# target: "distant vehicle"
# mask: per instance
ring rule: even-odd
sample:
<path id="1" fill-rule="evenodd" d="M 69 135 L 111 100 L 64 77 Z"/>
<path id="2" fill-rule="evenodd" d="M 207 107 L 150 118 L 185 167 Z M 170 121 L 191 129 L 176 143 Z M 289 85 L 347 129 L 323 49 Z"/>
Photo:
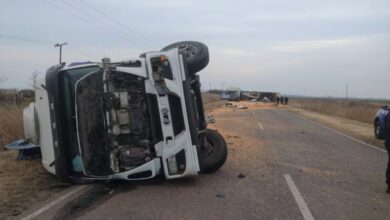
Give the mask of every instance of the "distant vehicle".
<path id="1" fill-rule="evenodd" d="M 240 100 L 241 96 L 241 92 L 240 88 L 233 87 L 229 87 L 227 90 L 222 92 L 221 97 L 222 100 L 235 101 L 236 101 Z"/>
<path id="2" fill-rule="evenodd" d="M 385 119 L 386 115 L 388 114 L 390 110 L 388 106 L 382 106 L 378 111 L 375 117 L 374 124 L 374 129 L 375 137 L 378 139 L 384 139 Z"/>

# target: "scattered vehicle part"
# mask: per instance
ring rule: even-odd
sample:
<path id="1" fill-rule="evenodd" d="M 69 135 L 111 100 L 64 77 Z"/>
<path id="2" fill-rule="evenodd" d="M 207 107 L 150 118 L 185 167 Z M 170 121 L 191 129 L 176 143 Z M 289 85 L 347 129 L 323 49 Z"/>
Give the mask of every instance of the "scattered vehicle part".
<path id="1" fill-rule="evenodd" d="M 216 196 L 218 198 L 226 198 L 226 196 L 222 193 L 217 193 Z"/>
<path id="2" fill-rule="evenodd" d="M 233 103 L 227 102 L 229 103 L 224 103 L 226 104 L 222 107 L 228 107 L 232 108 L 233 107 Z"/>
<path id="3" fill-rule="evenodd" d="M 390 108 L 387 106 L 382 106 L 378 111 L 376 114 L 374 121 L 374 133 L 376 138 L 379 139 L 384 139 L 385 129 L 385 119 L 387 114 L 389 114 Z"/>
<path id="4" fill-rule="evenodd" d="M 235 108 L 240 109 L 248 109 L 248 107 L 243 105 L 237 105 L 239 106 L 235 106 Z"/>
<path id="5" fill-rule="evenodd" d="M 223 137 L 215 131 L 208 129 L 203 108 L 199 77 L 196 73 L 206 67 L 209 58 L 207 46 L 199 42 L 186 41 L 169 45 L 160 52 L 151 52 L 145 53 L 135 60 L 112 63 L 109 58 L 104 58 L 101 63 L 82 63 L 78 65 L 66 66 L 62 64 L 49 68 L 45 77 L 37 80 L 34 86 L 36 94 L 35 103 L 26 110 L 25 134 L 31 139 L 33 144 L 39 144 L 42 152 L 42 162 L 45 169 L 64 181 L 72 180 L 76 182 L 92 179 L 121 179 L 132 180 L 147 179 L 162 174 L 168 179 L 178 178 L 191 175 L 214 172 L 224 164 L 227 156 L 227 148 Z"/>
<path id="6" fill-rule="evenodd" d="M 265 97 L 260 101 L 266 103 L 272 102 L 266 97 Z"/>
<path id="7" fill-rule="evenodd" d="M 229 103 L 224 103 L 226 104 L 222 107 L 231 108 L 233 108 L 233 110 L 236 109 L 248 109 L 248 107 L 244 105 L 238 105 L 231 103 L 227 102 Z"/>
<path id="8" fill-rule="evenodd" d="M 40 146 L 35 144 L 29 143 L 29 141 L 28 140 L 21 139 L 17 140 L 12 143 L 5 146 L 3 147 L 9 150 L 18 150 L 17 160 L 32 160 L 41 158 L 41 153 Z"/>
<path id="9" fill-rule="evenodd" d="M 247 177 L 243 174 L 241 173 L 238 175 L 239 176 L 237 177 L 241 179 Z"/>

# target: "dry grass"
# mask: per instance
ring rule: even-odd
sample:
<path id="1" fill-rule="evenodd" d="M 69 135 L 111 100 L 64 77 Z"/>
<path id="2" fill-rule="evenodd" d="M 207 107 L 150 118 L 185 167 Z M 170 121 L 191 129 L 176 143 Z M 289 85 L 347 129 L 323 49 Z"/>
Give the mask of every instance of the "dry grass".
<path id="1" fill-rule="evenodd" d="M 18 215 L 34 202 L 44 199 L 54 191 L 57 190 L 49 186 L 55 185 L 57 182 L 54 177 L 45 171 L 42 166 L 40 160 L 29 161 L 25 161 L 16 160 L 17 151 L 0 150 L 0 219 L 4 219 L 9 217 Z M 15 140 L 23 137 L 22 108 L 17 107 L 14 105 L 3 105 L 0 108 L 0 149 L 3 149 L 3 146 Z"/>
<path id="2" fill-rule="evenodd" d="M 291 99 L 291 106 L 312 111 L 330 115 L 337 116 L 361 122 L 368 123 L 372 124 L 376 113 L 381 106 L 389 103 L 374 102 L 359 100 L 345 101 L 347 100 L 325 99 Z"/>
<path id="3" fill-rule="evenodd" d="M 3 146 L 13 141 L 18 138 L 22 138 L 24 136 L 23 131 L 23 124 L 22 117 L 23 109 L 14 105 L 5 105 L 3 103 L 1 107 L 0 105 L 0 146 Z"/>
<path id="4" fill-rule="evenodd" d="M 20 214 L 35 202 L 46 199 L 49 195 L 56 191 L 61 190 L 55 187 L 57 183 L 55 177 L 44 170 L 40 160 L 28 161 L 22 161 L 16 160 L 16 156 L 17 152 L 13 151 L 4 151 L 0 153 L 0 219 L 4 219 L 10 216 L 15 216 Z"/>

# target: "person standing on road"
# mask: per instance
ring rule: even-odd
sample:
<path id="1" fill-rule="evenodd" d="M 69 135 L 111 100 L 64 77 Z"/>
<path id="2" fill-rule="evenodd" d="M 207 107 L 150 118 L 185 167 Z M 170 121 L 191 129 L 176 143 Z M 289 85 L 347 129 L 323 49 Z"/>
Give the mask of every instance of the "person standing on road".
<path id="1" fill-rule="evenodd" d="M 276 104 L 278 105 L 280 101 L 280 96 L 277 96 L 276 99 Z"/>
<path id="2" fill-rule="evenodd" d="M 289 99 L 286 95 L 285 99 L 285 103 L 287 106 Z"/>
<path id="3" fill-rule="evenodd" d="M 386 173 L 386 182 L 388 186 L 386 192 L 389 193 L 390 193 L 390 114 L 387 114 L 385 120 L 385 144 L 388 154 L 388 161 Z"/>

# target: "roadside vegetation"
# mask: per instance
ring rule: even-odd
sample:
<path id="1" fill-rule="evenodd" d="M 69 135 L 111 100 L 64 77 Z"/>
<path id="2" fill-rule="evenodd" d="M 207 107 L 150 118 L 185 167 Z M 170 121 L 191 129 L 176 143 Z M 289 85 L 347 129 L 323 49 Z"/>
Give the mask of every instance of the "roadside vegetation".
<path id="1" fill-rule="evenodd" d="M 17 138 L 19 138 L 23 136 L 23 131 L 22 112 L 22 108 L 16 106 L 16 105 L 12 104 L 8 104 L 2 103 L 0 107 L 0 145 L 3 146 L 9 143 Z"/>
<path id="2" fill-rule="evenodd" d="M 310 98 L 302 98 L 300 99 L 291 99 L 291 106 L 324 114 L 341 117 L 361 122 L 366 123 L 372 124 L 374 120 L 376 113 L 382 105 L 390 105 L 390 101 L 359 100 L 352 100 L 332 99 Z"/>
<path id="3" fill-rule="evenodd" d="M 384 148 L 383 141 L 375 138 L 373 124 L 376 113 L 380 108 L 381 106 L 390 105 L 390 101 L 382 100 L 383 101 L 371 100 L 351 100 L 310 98 L 292 99 L 290 103 L 290 111 L 319 122 L 327 126 L 352 136 L 357 138 L 363 141 L 382 148 Z"/>

